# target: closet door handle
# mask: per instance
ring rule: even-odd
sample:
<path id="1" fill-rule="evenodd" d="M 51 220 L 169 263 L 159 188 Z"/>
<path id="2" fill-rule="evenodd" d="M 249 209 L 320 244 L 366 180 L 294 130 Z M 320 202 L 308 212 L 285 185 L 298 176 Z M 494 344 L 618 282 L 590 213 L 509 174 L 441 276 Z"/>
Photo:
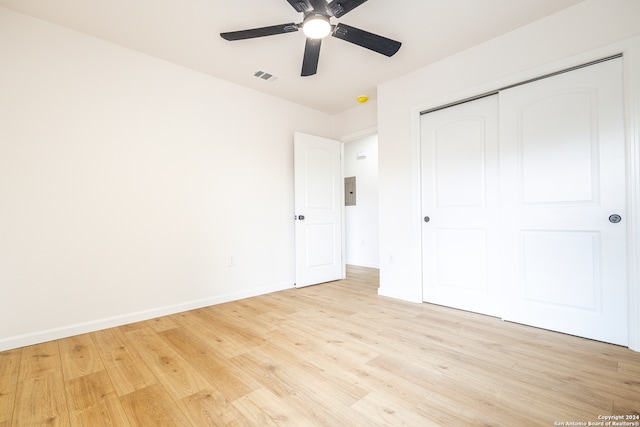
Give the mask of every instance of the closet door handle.
<path id="1" fill-rule="evenodd" d="M 621 222 L 622 218 L 620 215 L 616 214 L 611 214 L 613 215 L 610 215 L 608 219 L 609 219 L 610 222 L 615 224 Z"/>

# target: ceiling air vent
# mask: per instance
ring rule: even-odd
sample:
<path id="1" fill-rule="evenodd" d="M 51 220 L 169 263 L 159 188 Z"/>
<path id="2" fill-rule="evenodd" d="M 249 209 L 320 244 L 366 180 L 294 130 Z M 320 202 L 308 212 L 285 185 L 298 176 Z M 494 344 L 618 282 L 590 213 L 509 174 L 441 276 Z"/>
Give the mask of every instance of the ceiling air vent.
<path id="1" fill-rule="evenodd" d="M 277 81 L 278 77 L 266 72 L 262 71 L 256 71 L 254 74 L 255 77 L 271 82 Z"/>

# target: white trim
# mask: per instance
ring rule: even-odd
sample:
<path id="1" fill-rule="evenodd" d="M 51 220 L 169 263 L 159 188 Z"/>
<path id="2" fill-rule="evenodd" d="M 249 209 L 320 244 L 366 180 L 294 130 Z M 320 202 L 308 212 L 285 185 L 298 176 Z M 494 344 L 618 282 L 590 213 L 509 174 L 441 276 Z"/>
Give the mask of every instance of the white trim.
<path id="1" fill-rule="evenodd" d="M 347 277 L 346 268 L 347 263 L 346 256 L 346 222 L 345 197 L 344 188 L 345 190 L 344 179 L 345 175 L 344 168 L 345 161 L 344 150 L 344 141 L 340 140 L 340 176 L 342 181 L 340 187 L 341 214 L 341 257 L 342 255 L 341 264 L 341 275 L 343 280 Z"/>
<path id="2" fill-rule="evenodd" d="M 556 61 L 480 85 L 463 90 L 426 102 L 415 105 L 411 108 L 411 157 L 412 211 L 414 220 L 412 222 L 413 235 L 411 244 L 420 259 L 414 260 L 413 276 L 422 289 L 422 247 L 420 230 L 422 226 L 421 212 L 420 155 L 420 114 L 424 111 L 483 94 L 492 92 L 504 87 L 544 75 L 590 62 L 621 53 L 623 53 L 625 106 L 625 121 L 627 145 L 627 198 L 628 278 L 628 323 L 629 334 L 628 347 L 635 351 L 640 351 L 640 167 L 640 82 L 637 77 L 640 73 L 640 37 L 635 37 L 621 42 Z"/>
<path id="3" fill-rule="evenodd" d="M 627 167 L 627 200 L 628 234 L 627 238 L 628 244 L 628 278 L 629 286 L 628 303 L 629 329 L 628 348 L 640 352 L 640 198 L 640 78 L 640 38 L 636 38 L 625 47 L 623 54 L 626 124 L 626 133 L 627 151 L 626 155 Z"/>
<path id="4" fill-rule="evenodd" d="M 345 143 L 356 141 L 370 136 L 377 135 L 377 127 L 370 127 L 358 131 L 352 132 L 340 138 L 341 146 L 341 175 L 344 179 L 345 175 L 344 168 L 344 149 Z M 346 278 L 346 265 L 354 265 L 379 269 L 379 265 L 375 266 L 371 265 L 367 265 L 360 263 L 353 263 L 346 259 L 346 208 L 344 204 L 344 185 L 342 185 L 342 193 L 341 200 L 343 201 L 341 209 L 342 221 L 342 242 L 343 264 L 343 278 Z"/>
<path id="5" fill-rule="evenodd" d="M 380 265 L 366 262 L 347 260 L 346 263 L 347 265 L 363 267 L 377 269 L 381 268 L 380 267 Z"/>
<path id="6" fill-rule="evenodd" d="M 233 293 L 156 308 L 82 323 L 76 324 L 0 339 L 0 352 L 8 350 L 91 332 L 111 328 L 173 314 L 247 298 L 293 288 L 289 282 L 251 290 Z"/>
<path id="7" fill-rule="evenodd" d="M 416 254 L 410 264 L 414 266 L 413 271 L 412 283 L 420 283 L 420 289 L 416 291 L 412 299 L 413 302 L 424 302 L 423 269 L 422 238 L 422 191 L 421 168 L 421 147 L 420 114 L 422 110 L 414 114 L 412 110 L 411 125 L 411 138 L 412 142 L 411 151 L 411 191 L 414 195 L 411 206 L 412 218 L 417 219 L 411 222 L 412 248 L 411 254 Z M 418 196 L 415 197 L 416 192 Z"/>

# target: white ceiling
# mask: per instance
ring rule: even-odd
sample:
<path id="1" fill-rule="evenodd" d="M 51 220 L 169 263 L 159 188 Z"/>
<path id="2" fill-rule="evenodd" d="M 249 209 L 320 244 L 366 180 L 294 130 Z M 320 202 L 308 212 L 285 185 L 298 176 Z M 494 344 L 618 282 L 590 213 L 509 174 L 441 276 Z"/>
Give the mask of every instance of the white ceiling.
<path id="1" fill-rule="evenodd" d="M 318 71 L 315 76 L 300 77 L 305 38 L 301 32 L 233 42 L 224 41 L 218 33 L 299 21 L 303 17 L 285 0 L 0 0 L 0 5 L 96 37 L 205 73 L 331 114 L 335 114 L 357 106 L 356 95 L 365 94 L 375 100 L 377 85 L 413 71 L 453 54 L 576 4 L 584 0 L 370 0 L 333 23 L 340 22 L 403 42 L 400 52 L 390 58 L 332 37 L 323 40 Z M 258 69 L 278 76 L 278 80 L 270 82 L 252 76 Z"/>

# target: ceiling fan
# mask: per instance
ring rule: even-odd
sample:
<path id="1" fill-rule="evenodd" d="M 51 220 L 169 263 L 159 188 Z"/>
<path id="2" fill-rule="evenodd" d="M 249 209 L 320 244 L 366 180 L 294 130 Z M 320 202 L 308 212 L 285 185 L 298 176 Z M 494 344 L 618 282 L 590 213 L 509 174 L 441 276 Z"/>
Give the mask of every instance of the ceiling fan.
<path id="1" fill-rule="evenodd" d="M 371 50 L 389 57 L 393 56 L 400 48 L 401 43 L 397 41 L 350 26 L 340 23 L 333 25 L 329 22 L 332 17 L 339 18 L 366 2 L 366 0 L 286 0 L 296 11 L 304 14 L 303 23 L 290 23 L 231 32 L 219 33 L 222 38 L 229 41 L 241 40 L 294 32 L 302 29 L 307 38 L 304 53 L 301 76 L 310 76 L 316 74 L 319 58 L 322 39 L 330 34 L 335 37 Z"/>

